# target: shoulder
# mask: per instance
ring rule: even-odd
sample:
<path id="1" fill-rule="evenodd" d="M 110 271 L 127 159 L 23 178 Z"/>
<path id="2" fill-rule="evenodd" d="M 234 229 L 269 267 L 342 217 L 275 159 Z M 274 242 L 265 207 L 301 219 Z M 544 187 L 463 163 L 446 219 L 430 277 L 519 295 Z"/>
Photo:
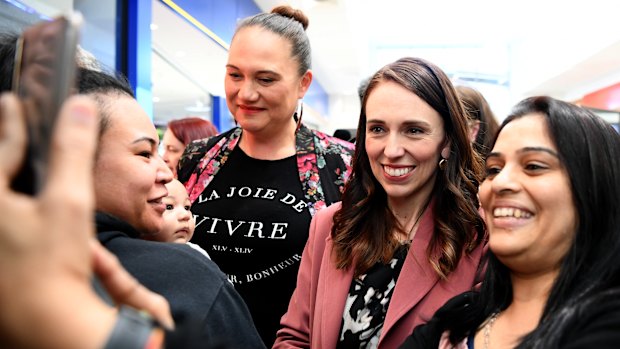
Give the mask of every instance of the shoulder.
<path id="1" fill-rule="evenodd" d="M 188 144 L 183 155 L 184 158 L 190 158 L 197 154 L 204 154 L 212 147 L 221 140 L 225 138 L 228 138 L 239 129 L 237 128 L 234 128 L 215 136 L 207 138 L 195 140 Z"/>
<path id="2" fill-rule="evenodd" d="M 313 219 L 319 224 L 324 225 L 328 225 L 330 228 L 333 223 L 333 218 L 337 211 L 338 211 L 342 208 L 341 202 L 337 202 L 327 207 L 320 210 L 318 210 Z"/>
<path id="3" fill-rule="evenodd" d="M 620 347 L 620 305 L 620 288 L 616 288 L 601 293 L 591 298 L 585 302 L 581 302 L 582 306 L 573 314 L 574 320 L 567 327 L 564 331 L 564 335 L 560 346 L 567 348 L 615 348 Z"/>
<path id="4" fill-rule="evenodd" d="M 189 181 L 195 169 L 196 169 L 200 162 L 210 150 L 215 153 L 219 152 L 218 147 L 215 145 L 226 143 L 228 139 L 232 138 L 235 134 L 238 136 L 242 131 L 238 128 L 234 128 L 232 129 L 220 134 L 209 138 L 194 140 L 187 145 L 179 161 L 178 168 L 178 180 L 185 184 Z"/>
<path id="5" fill-rule="evenodd" d="M 215 263 L 209 259 L 204 257 L 201 253 L 184 244 L 167 243 L 148 241 L 128 237 L 124 235 L 119 235 L 106 241 L 103 245 L 114 254 L 128 271 L 141 281 L 145 279 L 155 282 L 166 279 L 184 282 L 184 278 L 188 277 L 190 282 L 203 282 L 214 284 L 223 282 L 227 279 Z"/>
<path id="6" fill-rule="evenodd" d="M 333 224 L 333 218 L 336 212 L 341 208 L 341 202 L 337 202 L 327 207 L 320 210 L 319 209 L 312 219 L 309 234 L 309 244 L 313 245 L 316 247 L 324 246 L 331 237 L 331 231 Z"/>
<path id="7" fill-rule="evenodd" d="M 318 140 L 320 144 L 322 149 L 327 153 L 337 153 L 354 154 L 355 145 L 354 144 L 332 136 L 330 136 L 322 132 L 315 130 L 309 130 Z"/>

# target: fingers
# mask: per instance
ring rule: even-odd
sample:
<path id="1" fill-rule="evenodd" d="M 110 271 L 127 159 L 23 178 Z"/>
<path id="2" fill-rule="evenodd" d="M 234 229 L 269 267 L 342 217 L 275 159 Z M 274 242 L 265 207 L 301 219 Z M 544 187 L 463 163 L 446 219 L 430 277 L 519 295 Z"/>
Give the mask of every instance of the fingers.
<path id="1" fill-rule="evenodd" d="M 171 315 L 169 305 L 165 298 L 158 294 L 152 292 L 143 286 L 124 269 L 116 257 L 108 251 L 96 241 L 94 239 L 91 244 L 91 248 L 94 258 L 94 271 L 110 295 L 117 303 L 131 306 L 137 309 L 146 311 L 157 320 L 160 324 L 169 329 L 174 329 L 174 322 Z"/>
<path id="2" fill-rule="evenodd" d="M 21 106 L 17 97 L 11 94 L 5 94 L 0 97 L 0 189 L 8 188 L 12 178 L 14 177 L 22 164 L 25 152 L 27 139 L 26 134 L 25 121 Z"/>
<path id="3" fill-rule="evenodd" d="M 63 202 L 69 201 L 91 212 L 94 205 L 93 178 L 93 166 L 98 134 L 98 120 L 97 111 L 94 101 L 84 96 L 75 96 L 67 100 L 64 104 L 57 121 L 52 139 L 49 162 L 48 177 L 44 191 L 56 198 L 63 198 Z"/>

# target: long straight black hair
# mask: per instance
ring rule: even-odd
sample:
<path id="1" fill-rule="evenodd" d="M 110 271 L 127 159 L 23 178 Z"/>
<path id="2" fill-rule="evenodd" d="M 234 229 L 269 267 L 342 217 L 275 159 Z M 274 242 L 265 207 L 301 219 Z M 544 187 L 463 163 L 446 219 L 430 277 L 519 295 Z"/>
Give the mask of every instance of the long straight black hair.
<path id="1" fill-rule="evenodd" d="M 517 104 L 510 115 L 503 123 L 498 134 L 509 123 L 526 115 L 536 113 L 544 116 L 548 132 L 558 151 L 560 160 L 568 173 L 577 219 L 573 242 L 561 265 L 559 274 L 553 285 L 538 327 L 522 338 L 519 348 L 553 348 L 562 345 L 561 340 L 568 326 L 578 319 L 580 312 L 606 297 L 618 297 L 620 284 L 620 206 L 618 202 L 620 195 L 620 136 L 611 125 L 589 111 L 577 106 L 548 97 L 531 97 Z M 458 310 L 443 319 L 446 329 L 451 331 L 450 339 L 454 343 L 466 337 L 472 329 L 476 329 L 494 312 L 505 309 L 512 301 L 512 287 L 509 269 L 498 260 L 493 254 L 489 253 L 486 274 L 479 294 L 466 312 Z"/>

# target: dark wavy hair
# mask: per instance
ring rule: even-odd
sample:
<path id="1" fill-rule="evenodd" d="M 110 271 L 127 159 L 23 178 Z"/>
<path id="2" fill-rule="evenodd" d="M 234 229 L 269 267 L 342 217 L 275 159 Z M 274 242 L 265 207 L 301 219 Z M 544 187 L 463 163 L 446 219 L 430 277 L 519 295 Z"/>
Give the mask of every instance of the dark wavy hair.
<path id="1" fill-rule="evenodd" d="M 572 244 L 561 264 L 559 274 L 552 287 L 538 327 L 524 337 L 518 348 L 551 348 L 558 347 L 567 327 L 579 319 L 582 310 L 611 297 L 620 297 L 620 206 L 617 201 L 620 196 L 620 136 L 613 127 L 591 112 L 580 107 L 545 96 L 527 98 L 516 105 L 511 114 L 503 123 L 499 132 L 509 123 L 526 115 L 535 114 L 543 115 L 549 136 L 557 148 L 560 161 L 566 169 L 577 216 L 577 223 Z M 492 313 L 507 308 L 513 300 L 512 287 L 509 269 L 490 253 L 485 277 L 479 295 L 469 308 L 446 315 L 444 328 L 450 330 L 453 344 L 466 337 L 472 329 L 478 328 Z"/>
<path id="2" fill-rule="evenodd" d="M 334 224 L 331 232 L 334 242 L 335 261 L 338 268 L 346 269 L 355 263 L 355 274 L 360 275 L 377 262 L 388 263 L 399 244 L 394 235 L 394 230 L 404 232 L 388 206 L 386 193 L 372 173 L 365 146 L 366 132 L 366 103 L 375 88 L 386 81 L 396 82 L 422 99 L 441 115 L 447 140 L 450 144 L 450 155 L 446 169 L 438 173 L 429 202 L 434 200 L 435 230 L 428 249 L 428 259 L 440 277 L 445 278 L 455 269 L 463 253 L 469 253 L 482 242 L 485 232 L 484 223 L 478 212 L 477 190 L 483 164 L 471 146 L 467 134 L 466 117 L 449 78 L 434 64 L 418 58 L 403 58 L 380 69 L 371 79 L 364 95 L 357 133 L 357 144 L 353 160 L 351 177 L 342 196 L 342 207 L 334 216 Z"/>

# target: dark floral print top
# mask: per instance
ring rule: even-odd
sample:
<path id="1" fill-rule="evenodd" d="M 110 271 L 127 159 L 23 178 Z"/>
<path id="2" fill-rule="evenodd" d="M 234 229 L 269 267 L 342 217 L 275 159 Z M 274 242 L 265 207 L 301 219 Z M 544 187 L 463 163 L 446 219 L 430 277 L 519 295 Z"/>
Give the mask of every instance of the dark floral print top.
<path id="1" fill-rule="evenodd" d="M 302 125 L 296 134 L 297 165 L 300 179 L 309 210 L 312 216 L 319 210 L 339 200 L 351 172 L 351 161 L 354 151 L 354 145 L 350 143 L 309 128 Z M 185 185 L 192 203 L 198 198 L 227 160 L 229 155 L 237 145 L 242 135 L 242 129 L 237 127 L 217 136 L 192 142 L 187 147 L 179 162 L 178 179 Z"/>

